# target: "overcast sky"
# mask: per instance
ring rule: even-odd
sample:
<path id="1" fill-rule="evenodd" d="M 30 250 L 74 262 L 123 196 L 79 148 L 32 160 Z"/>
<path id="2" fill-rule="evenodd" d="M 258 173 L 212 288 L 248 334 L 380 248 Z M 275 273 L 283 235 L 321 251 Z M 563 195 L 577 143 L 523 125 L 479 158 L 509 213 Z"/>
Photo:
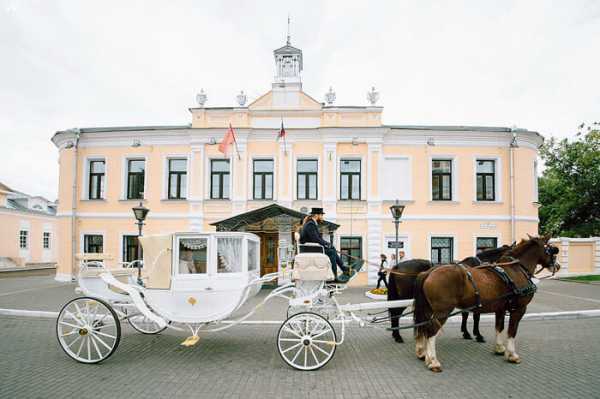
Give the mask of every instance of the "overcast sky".
<path id="1" fill-rule="evenodd" d="M 207 106 L 232 106 L 240 89 L 247 91 L 251 100 L 269 90 L 274 74 L 273 50 L 284 45 L 288 12 L 291 16 L 292 44 L 304 50 L 303 89 L 321 102 L 330 84 L 337 93 L 337 105 L 366 105 L 366 92 L 373 84 L 380 92 L 385 124 L 442 124 L 516 126 L 559 137 L 572 136 L 578 123 L 600 120 L 600 1 L 521 2 L 499 1 L 442 2 L 366 1 L 237 1 L 213 3 L 206 1 L 82 1 L 0 0 L 0 181 L 20 191 L 56 198 L 58 182 L 57 150 L 49 140 L 55 131 L 75 127 L 174 124 L 191 123 L 188 107 L 194 105 L 195 94 L 203 87 L 209 96 Z"/>

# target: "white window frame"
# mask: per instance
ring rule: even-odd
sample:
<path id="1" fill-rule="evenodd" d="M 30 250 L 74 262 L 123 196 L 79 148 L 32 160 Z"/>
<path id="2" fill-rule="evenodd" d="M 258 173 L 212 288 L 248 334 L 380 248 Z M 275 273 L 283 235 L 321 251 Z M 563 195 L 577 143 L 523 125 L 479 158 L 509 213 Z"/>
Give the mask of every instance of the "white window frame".
<path id="1" fill-rule="evenodd" d="M 104 231 L 83 231 L 81 232 L 80 233 L 80 250 L 79 252 L 83 254 L 85 253 L 85 246 L 84 248 L 85 243 L 84 239 L 86 235 L 98 235 L 102 236 L 103 244 L 103 250 L 102 254 L 106 254 L 106 232 Z"/>
<path id="2" fill-rule="evenodd" d="M 477 239 L 480 238 L 495 238 L 497 239 L 497 243 L 500 247 L 502 245 L 501 234 L 497 232 L 494 231 L 490 233 L 489 234 L 481 231 L 480 232 L 473 234 L 473 239 L 472 243 L 473 245 L 472 256 L 476 256 L 477 246 Z"/>
<path id="3" fill-rule="evenodd" d="M 262 155 L 260 156 L 255 156 L 251 157 L 248 167 L 248 185 L 247 200 L 260 201 L 271 201 L 275 202 L 278 198 L 278 170 L 277 166 L 278 160 L 276 156 L 266 155 Z M 254 181 L 254 160 L 273 160 L 273 194 L 272 199 L 254 199 L 254 187 L 253 189 Z"/>
<path id="4" fill-rule="evenodd" d="M 210 201 L 232 201 L 234 193 L 233 192 L 234 173 L 233 162 L 233 157 L 232 155 L 228 157 L 210 156 L 205 158 L 204 168 L 205 172 L 205 179 L 204 190 L 205 194 L 204 199 Z M 211 160 L 228 160 L 230 169 L 229 194 L 229 198 L 220 199 L 216 198 L 212 198 L 211 193 L 211 175 L 212 171 L 211 166 Z"/>
<path id="5" fill-rule="evenodd" d="M 475 155 L 473 158 L 473 201 L 477 203 L 503 203 L 502 194 L 503 190 L 502 167 L 502 158 L 498 156 Z M 495 161 L 495 179 L 494 183 L 495 189 L 494 195 L 496 200 L 492 201 L 477 200 L 477 161 L 484 161 L 488 160 L 491 161 Z"/>
<path id="6" fill-rule="evenodd" d="M 409 194 L 408 198 L 399 200 L 412 201 L 414 197 L 413 196 L 413 158 L 411 155 L 395 154 L 391 154 L 389 155 L 383 155 L 383 161 L 380 167 L 385 168 L 385 161 L 389 159 L 390 160 L 408 160 L 408 174 Z M 383 191 L 383 171 L 380 172 L 378 178 L 379 190 L 382 201 L 393 201 L 398 198 L 384 198 Z M 431 181 L 430 183 L 430 192 L 431 190 Z M 430 163 L 430 170 L 431 168 L 431 161 Z M 431 175 L 429 176 L 430 180 L 431 180 Z"/>
<path id="7" fill-rule="evenodd" d="M 42 233 L 42 250 L 45 251 L 51 251 L 53 247 L 52 242 L 52 231 L 44 230 Z M 45 238 L 45 234 L 47 234 L 49 235 L 48 240 L 48 245 L 47 249 L 44 245 L 46 243 L 44 242 Z"/>
<path id="8" fill-rule="evenodd" d="M 97 155 L 89 155 L 84 158 L 84 171 L 81 182 L 82 186 L 80 198 L 82 200 L 90 200 L 89 193 L 89 183 L 90 163 L 93 161 L 104 161 L 105 168 L 104 177 L 104 192 L 101 198 L 93 200 L 91 201 L 105 200 L 107 196 L 108 188 L 108 164 L 107 160 L 105 156 Z"/>
<path id="9" fill-rule="evenodd" d="M 364 155 L 348 154 L 350 155 L 339 154 L 338 152 L 336 162 L 336 197 L 338 201 L 366 201 L 367 197 L 368 187 L 368 182 L 366 181 L 367 171 L 367 166 Z M 351 161 L 353 160 L 357 160 L 361 162 L 360 183 L 361 188 L 360 195 L 360 199 L 347 199 L 341 200 L 341 162 L 346 161 Z"/>
<path id="10" fill-rule="evenodd" d="M 460 202 L 458 193 L 457 184 L 459 177 L 459 168 L 456 155 L 444 154 L 430 154 L 428 164 L 428 181 L 429 201 L 435 203 L 456 203 Z M 432 195 L 432 164 L 433 160 L 450 160 L 452 165 L 451 172 L 451 196 L 452 196 L 451 200 L 433 200 Z M 430 250 L 429 253 L 430 256 Z"/>
<path id="11" fill-rule="evenodd" d="M 162 181 L 161 196 L 161 200 L 170 201 L 185 201 L 188 199 L 190 190 L 190 171 L 191 163 L 189 153 L 187 154 L 167 154 L 162 157 Z M 170 199 L 168 193 L 169 195 L 169 174 L 170 170 L 169 168 L 170 160 L 175 160 L 178 159 L 186 159 L 186 194 L 184 198 L 178 199 Z M 146 178 L 145 183 L 146 185 Z"/>
<path id="12" fill-rule="evenodd" d="M 20 228 L 18 237 L 19 243 L 18 241 L 19 246 L 18 246 L 20 251 L 24 251 L 28 252 L 30 250 L 31 232 L 28 228 Z M 25 241 L 25 245 L 24 249 L 21 245 L 21 234 L 22 232 L 26 232 Z"/>
<path id="13" fill-rule="evenodd" d="M 453 259 L 449 260 L 451 261 L 463 259 L 458 256 L 458 238 L 456 234 L 452 233 L 444 232 L 439 233 L 428 233 L 427 244 L 427 258 L 431 261 L 432 237 L 451 238 L 453 239 L 453 248 L 452 246 L 453 254 Z"/>
<path id="14" fill-rule="evenodd" d="M 149 176 L 148 169 L 148 157 L 143 154 L 132 154 L 126 155 L 122 158 L 121 189 L 121 201 L 140 201 L 140 199 L 127 199 L 128 183 L 128 161 L 133 160 L 144 160 L 145 164 L 144 187 L 144 194 L 142 200 L 146 200 L 148 197 L 147 193 L 148 187 Z"/>
<path id="15" fill-rule="evenodd" d="M 322 173 L 322 165 L 321 156 L 317 154 L 313 155 L 309 154 L 303 154 L 294 157 L 293 162 L 292 168 L 293 178 L 293 185 L 292 189 L 293 197 L 292 197 L 294 201 L 320 201 L 322 196 L 322 190 L 323 188 L 321 183 Z M 297 191 L 297 163 L 302 160 L 317 160 L 317 199 L 299 199 Z M 337 182 L 336 185 L 337 188 Z"/>

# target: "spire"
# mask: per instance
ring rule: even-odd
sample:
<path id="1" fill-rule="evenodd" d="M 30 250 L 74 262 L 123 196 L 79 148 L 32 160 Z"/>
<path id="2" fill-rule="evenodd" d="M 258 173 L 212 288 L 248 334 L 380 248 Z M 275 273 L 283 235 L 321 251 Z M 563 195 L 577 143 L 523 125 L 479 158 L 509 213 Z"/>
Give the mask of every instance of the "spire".
<path id="1" fill-rule="evenodd" d="M 290 16 L 288 12 L 287 27 L 287 39 L 286 43 L 288 46 L 291 45 L 290 25 Z"/>

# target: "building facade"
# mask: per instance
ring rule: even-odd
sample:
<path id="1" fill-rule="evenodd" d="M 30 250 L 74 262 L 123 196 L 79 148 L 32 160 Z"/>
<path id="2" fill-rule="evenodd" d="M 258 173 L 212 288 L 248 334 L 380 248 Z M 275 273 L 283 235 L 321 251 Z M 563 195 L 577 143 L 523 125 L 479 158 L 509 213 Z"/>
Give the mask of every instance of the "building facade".
<path id="1" fill-rule="evenodd" d="M 60 152 L 59 217 L 60 244 L 57 279 L 69 279 L 76 273 L 75 254 L 79 252 L 104 252 L 113 255 L 112 267 L 137 256 L 136 229 L 131 208 L 142 201 L 150 210 L 144 234 L 179 231 L 213 231 L 221 221 L 274 204 L 305 213 L 312 207 L 324 207 L 327 220 L 339 226 L 333 239 L 340 250 L 373 262 L 361 279 L 374 281 L 380 253 L 391 254 L 396 231 L 388 207 L 397 200 L 406 206 L 399 232 L 405 258 L 426 258 L 442 262 L 473 255 L 478 249 L 507 243 L 537 232 L 537 154 L 543 139 L 538 133 L 522 129 L 495 127 L 382 125 L 382 107 L 376 105 L 378 94 L 373 88 L 368 94 L 369 106 L 335 106 L 335 93 L 329 91 L 323 104 L 302 91 L 301 73 L 303 68 L 302 52 L 289 43 L 274 52 L 276 74 L 271 90 L 247 105 L 243 92 L 237 96 L 238 107 L 207 107 L 207 94 L 198 94 L 198 106 L 190 108 L 191 124 L 180 126 L 143 126 L 74 129 L 56 132 L 52 140 Z M 275 251 L 277 267 L 281 267 L 292 239 L 289 229 L 272 221 L 271 231 L 279 232 L 265 251 Z M 217 149 L 231 124 L 237 138 L 227 156 Z M 285 138 L 277 140 L 282 124 L 286 130 Z"/>
<path id="2" fill-rule="evenodd" d="M 0 267 L 8 268 L 25 266 L 29 264 L 56 263 L 58 253 L 56 236 L 57 232 L 56 204 L 40 196 L 32 196 L 12 189 L 0 182 Z"/>

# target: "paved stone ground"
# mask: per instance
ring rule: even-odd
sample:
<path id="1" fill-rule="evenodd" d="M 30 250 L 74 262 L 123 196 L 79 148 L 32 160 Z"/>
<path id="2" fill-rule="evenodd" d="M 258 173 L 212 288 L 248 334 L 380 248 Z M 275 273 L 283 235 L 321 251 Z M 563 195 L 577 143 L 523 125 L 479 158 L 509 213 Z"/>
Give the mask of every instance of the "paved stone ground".
<path id="1" fill-rule="evenodd" d="M 275 347 L 276 325 L 239 326 L 224 332 L 205 335 L 196 347 L 184 348 L 178 345 L 184 337 L 168 332 L 153 337 L 136 333 L 128 326 L 124 327 L 121 344 L 113 356 L 100 365 L 85 365 L 77 363 L 66 356 L 57 344 L 52 320 L 0 317 L 0 398 L 24 398 L 75 397 L 98 398 L 125 397 L 129 399 L 148 397 L 193 398 L 420 398 L 591 398 L 600 396 L 600 388 L 597 382 L 597 371 L 600 367 L 600 319 L 560 321 L 530 321 L 522 324 L 517 345 L 524 362 L 519 365 L 508 364 L 501 358 L 491 354 L 491 345 L 462 340 L 447 331 L 438 341 L 438 354 L 445 370 L 440 374 L 430 373 L 414 355 L 414 342 L 410 337 L 405 344 L 395 344 L 388 333 L 375 328 L 350 328 L 347 341 L 339 347 L 332 361 L 322 369 L 314 372 L 302 372 L 291 369 L 281 361 Z M 483 331 L 488 337 L 492 335 L 492 326 L 486 325 Z"/>

